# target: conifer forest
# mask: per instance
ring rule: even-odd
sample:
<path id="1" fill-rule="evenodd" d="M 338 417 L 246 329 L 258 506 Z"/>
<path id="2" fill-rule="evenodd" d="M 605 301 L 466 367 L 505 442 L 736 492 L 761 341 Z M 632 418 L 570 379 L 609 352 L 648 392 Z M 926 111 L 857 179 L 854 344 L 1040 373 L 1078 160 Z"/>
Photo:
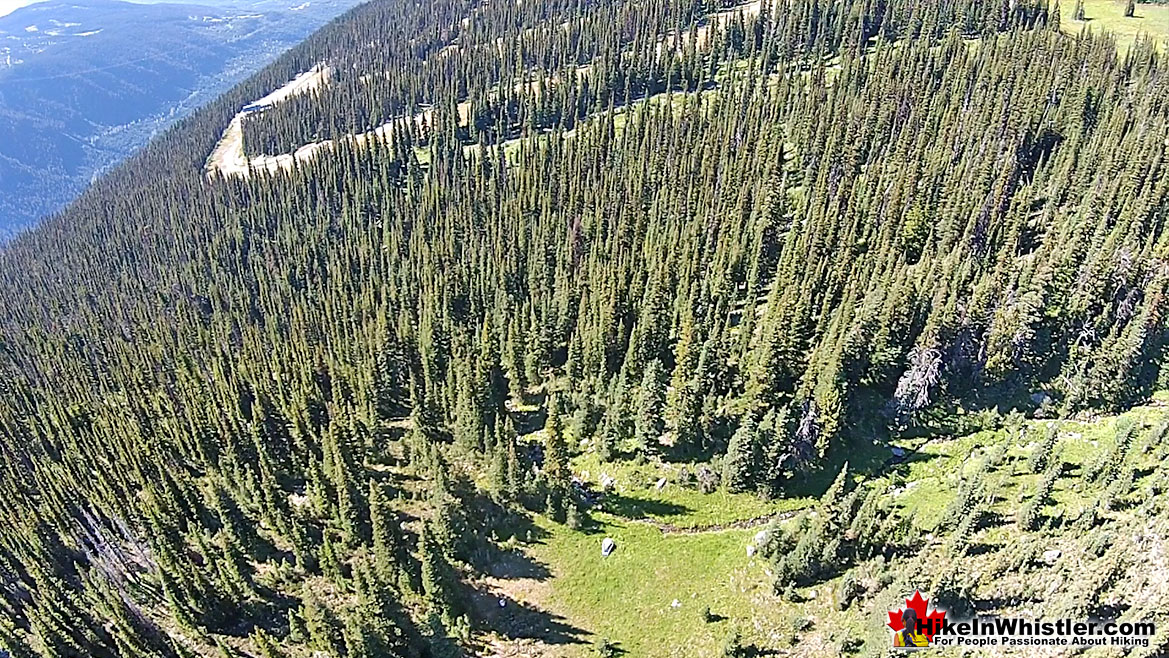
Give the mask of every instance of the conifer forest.
<path id="1" fill-rule="evenodd" d="M 59 214 L 0 246 L 0 648 L 19 658 L 442 658 L 460 656 L 891 656 L 889 617 L 916 590 L 956 616 L 1028 614 L 1157 622 L 1157 632 L 1144 646 L 1071 649 L 1042 655 L 1169 656 L 1169 59 L 1169 7 L 1164 2 L 999 0 L 371 0 L 338 18 L 265 69 L 160 136 Z M 216 168 L 211 157 L 234 125 L 242 142 L 243 170 Z M 321 82 L 246 113 L 240 109 L 316 69 Z M 1167 23 L 1120 43 L 1107 22 Z"/>

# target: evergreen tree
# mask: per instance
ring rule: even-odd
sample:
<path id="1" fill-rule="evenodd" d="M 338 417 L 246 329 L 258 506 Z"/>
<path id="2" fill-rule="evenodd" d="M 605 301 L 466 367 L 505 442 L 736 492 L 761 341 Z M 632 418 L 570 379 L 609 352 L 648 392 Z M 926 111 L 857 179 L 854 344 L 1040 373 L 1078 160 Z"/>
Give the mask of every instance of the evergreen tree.
<path id="1" fill-rule="evenodd" d="M 674 435 L 674 445 L 677 450 L 683 451 L 695 448 L 699 440 L 701 404 L 699 389 L 700 384 L 698 373 L 700 351 L 692 314 L 686 313 L 675 348 L 675 366 L 670 379 L 670 385 L 667 395 L 665 414 L 666 426 Z"/>
<path id="2" fill-rule="evenodd" d="M 729 491 L 737 493 L 748 491 L 754 488 L 756 474 L 758 429 L 756 421 L 748 415 L 742 422 L 732 437 L 730 442 L 725 460 L 723 480 Z"/>
<path id="3" fill-rule="evenodd" d="M 370 514 L 373 556 L 377 574 L 382 583 L 395 586 L 400 578 L 399 560 L 401 543 L 395 514 L 390 508 L 382 488 L 371 479 L 369 486 Z"/>
<path id="4" fill-rule="evenodd" d="M 262 629 L 256 628 L 252 634 L 252 640 L 260 654 L 261 658 L 283 658 L 284 654 L 277 646 L 272 638 Z"/>
<path id="5" fill-rule="evenodd" d="M 654 359 L 646 366 L 639 390 L 636 420 L 636 438 L 639 449 L 644 453 L 654 453 L 658 451 L 661 437 L 665 426 L 663 415 L 666 395 L 664 371 L 660 360 Z"/>
<path id="6" fill-rule="evenodd" d="M 547 412 L 544 429 L 545 433 L 545 444 L 544 471 L 551 482 L 566 486 L 571 477 L 567 442 L 564 434 L 561 416 L 559 398 L 558 394 L 551 394 L 548 399 Z"/>
<path id="7" fill-rule="evenodd" d="M 550 394 L 548 404 L 545 426 L 544 466 L 543 471 L 547 479 L 547 497 L 545 507 L 549 516 L 558 521 L 563 521 L 569 501 L 572 474 L 569 463 L 568 447 L 560 416 L 559 395 Z"/>
<path id="8" fill-rule="evenodd" d="M 452 568 L 448 561 L 429 524 L 424 524 L 419 536 L 418 552 L 422 577 L 421 581 L 423 594 L 431 615 L 441 619 L 444 628 L 450 628 L 457 613 L 455 609 L 455 595 L 452 581 Z"/>
<path id="9" fill-rule="evenodd" d="M 303 620 L 311 643 L 314 648 L 331 656 L 343 656 L 340 634 L 336 619 L 332 612 L 320 602 L 312 592 L 306 589 L 302 602 L 300 616 Z"/>

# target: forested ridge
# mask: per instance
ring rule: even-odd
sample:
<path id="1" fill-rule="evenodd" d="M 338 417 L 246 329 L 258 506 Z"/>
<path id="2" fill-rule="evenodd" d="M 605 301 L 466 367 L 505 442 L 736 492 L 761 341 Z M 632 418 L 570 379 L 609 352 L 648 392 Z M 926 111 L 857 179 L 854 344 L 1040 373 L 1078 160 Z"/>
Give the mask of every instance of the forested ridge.
<path id="1" fill-rule="evenodd" d="M 781 0 L 752 10 L 676 0 L 493 3 L 373 1 L 341 17 L 252 79 L 165 134 L 58 215 L 0 250 L 0 591 L 0 646 L 19 656 L 382 656 L 444 656 L 473 651 L 488 624 L 476 616 L 468 583 L 527 511 L 576 527 L 588 524 L 589 502 L 573 481 L 572 457 L 595 452 L 605 461 L 656 460 L 706 465 L 714 486 L 774 499 L 857 445 L 939 424 L 956 409 L 1017 408 L 1046 417 L 1128 409 L 1165 385 L 1169 265 L 1169 65 L 1147 40 L 1121 53 L 1107 34 L 1063 35 L 1045 3 L 968 0 Z M 275 153 L 391 123 L 385 137 L 361 146 L 342 140 L 319 158 L 269 176 L 207 177 L 203 163 L 238 108 L 323 61 L 336 73 L 330 86 L 275 106 L 243 124 L 251 153 Z M 846 546 L 788 559 L 800 546 L 776 547 L 776 595 L 864 554 L 912 551 L 918 538 L 872 520 L 873 506 Z"/>

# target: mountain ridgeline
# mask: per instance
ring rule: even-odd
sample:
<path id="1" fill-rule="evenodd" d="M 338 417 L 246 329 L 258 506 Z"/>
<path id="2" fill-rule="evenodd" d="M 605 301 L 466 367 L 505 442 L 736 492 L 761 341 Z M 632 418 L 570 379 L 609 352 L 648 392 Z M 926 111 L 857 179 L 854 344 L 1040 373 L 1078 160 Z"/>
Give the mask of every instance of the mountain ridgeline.
<path id="1" fill-rule="evenodd" d="M 68 210 L 0 250 L 0 644 L 17 656 L 349 656 L 452 656 L 474 651 L 489 624 L 476 614 L 466 582 L 482 567 L 486 540 L 524 508 L 572 524 L 585 512 L 569 461 L 583 449 L 611 458 L 723 463 L 724 488 L 776 498 L 860 441 L 912 431 L 962 408 L 1018 407 L 1047 416 L 1129 408 L 1165 384 L 1169 259 L 1169 63 L 1148 40 L 1120 53 L 1107 34 L 1064 35 L 1046 4 L 1019 0 L 781 0 L 737 7 L 679 0 L 558 0 L 510 2 L 376 0 L 351 10 L 236 89 L 182 121 L 92 187 Z M 243 138 L 250 154 L 277 154 L 326 138 L 335 146 L 272 175 L 208 176 L 203 165 L 232 116 L 243 106 L 321 62 L 334 71 L 329 85 L 247 118 Z M 343 139 L 385 125 L 378 139 Z"/>

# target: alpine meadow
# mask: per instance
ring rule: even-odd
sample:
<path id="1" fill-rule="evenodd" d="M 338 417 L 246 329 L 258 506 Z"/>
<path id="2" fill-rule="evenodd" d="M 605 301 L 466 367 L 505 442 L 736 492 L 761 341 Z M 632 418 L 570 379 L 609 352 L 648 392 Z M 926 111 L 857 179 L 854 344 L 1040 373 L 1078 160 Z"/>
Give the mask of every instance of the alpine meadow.
<path id="1" fill-rule="evenodd" d="M 252 77 L 173 125 L 58 213 L 0 246 L 0 653 L 19 658 L 309 658 L 890 656 L 928 642 L 937 656 L 1169 656 L 1169 0 L 370 0 L 334 20 Z M 927 623 L 937 618 L 1100 622 L 1113 628 L 1100 644 L 1078 631 L 1012 633 L 1054 639 L 1050 644 L 951 645 Z"/>

